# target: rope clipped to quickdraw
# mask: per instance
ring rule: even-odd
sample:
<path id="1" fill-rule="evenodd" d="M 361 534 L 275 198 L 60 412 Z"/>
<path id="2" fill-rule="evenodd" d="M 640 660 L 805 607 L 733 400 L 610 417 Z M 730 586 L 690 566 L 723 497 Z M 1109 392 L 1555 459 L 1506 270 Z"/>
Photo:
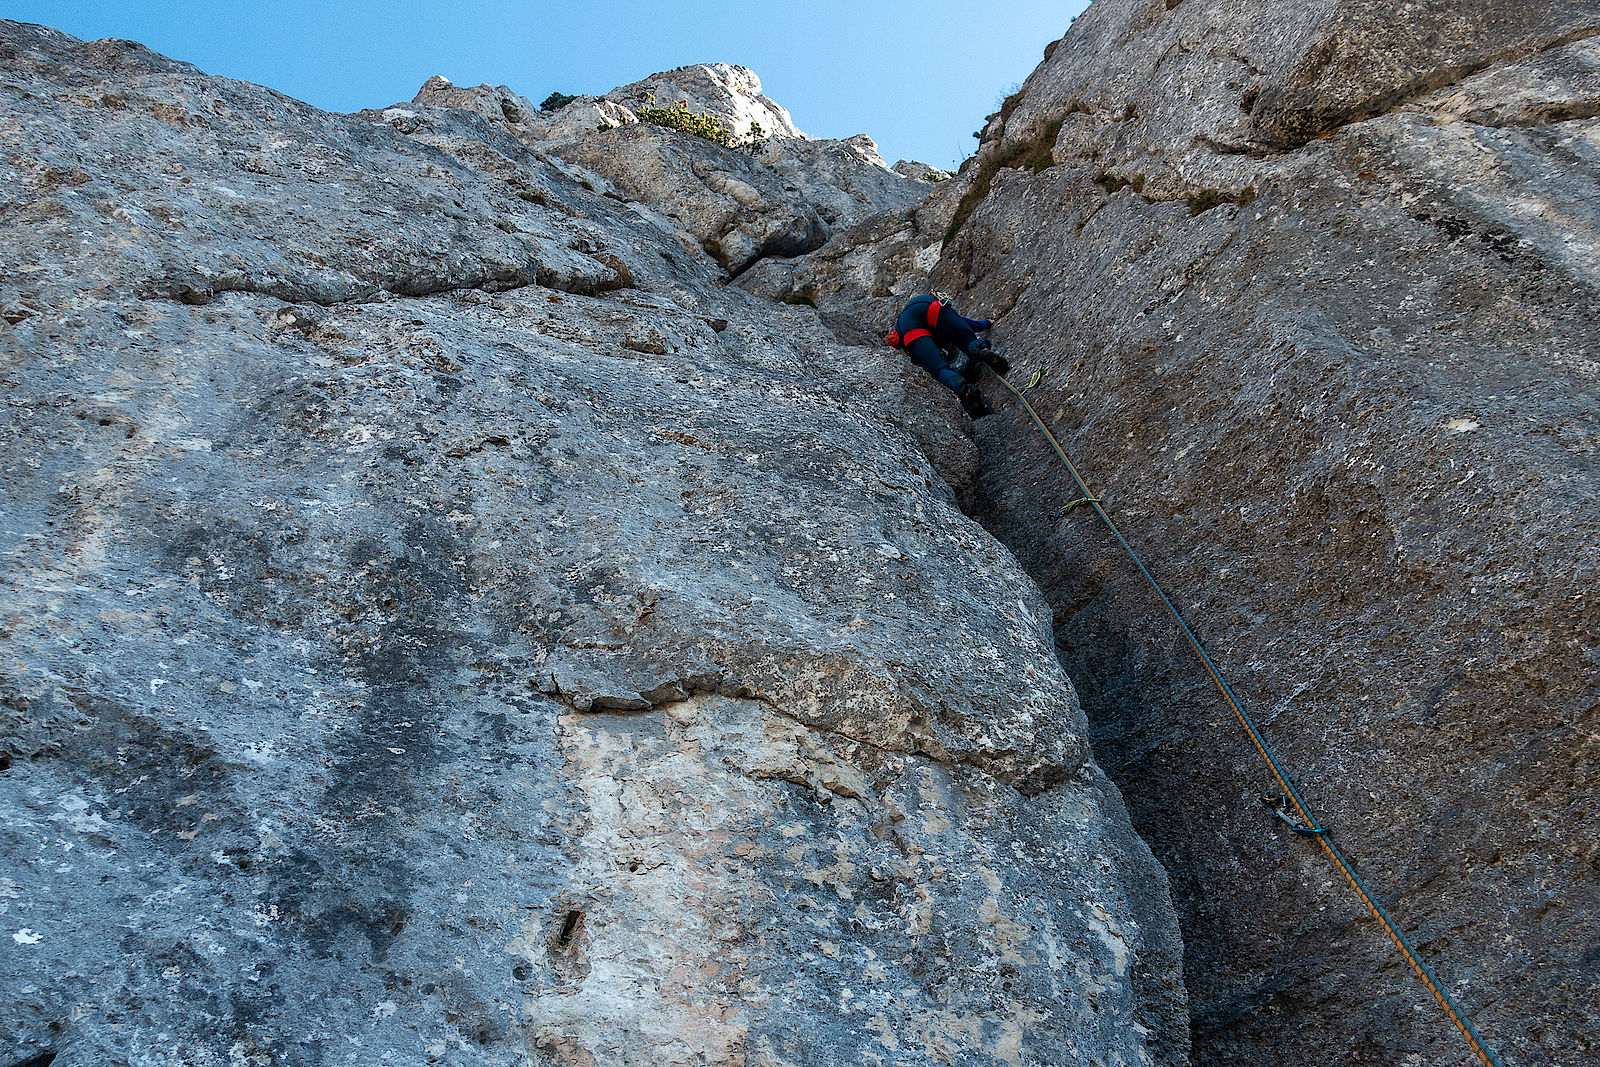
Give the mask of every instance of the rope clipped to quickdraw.
<path id="1" fill-rule="evenodd" d="M 1060 512 L 1063 517 L 1070 515 L 1072 511 L 1081 506 L 1088 505 L 1097 505 L 1102 502 L 1099 498 L 1084 496 L 1071 501 L 1060 508 Z"/>
<path id="2" fill-rule="evenodd" d="M 999 374 L 995 376 L 1019 400 L 1072 477 L 1082 495 L 1061 509 L 1064 516 L 1080 505 L 1091 506 L 1164 605 L 1216 685 L 1282 790 L 1280 796 L 1263 798 L 1275 816 L 1290 826 L 1296 833 L 1316 840 L 1363 904 L 1372 915 L 1485 1067 L 1503 1067 L 1495 1053 L 1486 1045 L 1466 1015 L 1381 904 L 1374 897 L 1333 840 L 1329 830 L 1315 818 L 1253 719 L 1245 710 L 1220 671 L 1187 622 L 1119 530 L 1058 441 L 1020 389 Z"/>
<path id="3" fill-rule="evenodd" d="M 1297 833 L 1305 835 L 1324 834 L 1328 832 L 1327 827 L 1302 825 L 1294 819 L 1289 809 L 1289 800 L 1286 794 L 1263 797 L 1262 801 L 1272 815 Z"/>

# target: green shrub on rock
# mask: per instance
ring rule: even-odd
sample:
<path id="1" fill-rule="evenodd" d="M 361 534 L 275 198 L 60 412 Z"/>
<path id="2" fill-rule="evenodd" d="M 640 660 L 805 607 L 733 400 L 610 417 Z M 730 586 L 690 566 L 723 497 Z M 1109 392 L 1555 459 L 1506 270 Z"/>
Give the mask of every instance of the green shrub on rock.
<path id="1" fill-rule="evenodd" d="M 731 131 L 719 120 L 710 114 L 690 111 L 685 101 L 679 101 L 668 107 L 646 107 L 639 110 L 638 115 L 640 120 L 698 136 L 725 147 L 733 147 L 733 137 Z"/>
<path id="2" fill-rule="evenodd" d="M 553 91 L 540 105 L 541 111 L 553 111 L 558 110 L 577 99 L 577 96 Z"/>

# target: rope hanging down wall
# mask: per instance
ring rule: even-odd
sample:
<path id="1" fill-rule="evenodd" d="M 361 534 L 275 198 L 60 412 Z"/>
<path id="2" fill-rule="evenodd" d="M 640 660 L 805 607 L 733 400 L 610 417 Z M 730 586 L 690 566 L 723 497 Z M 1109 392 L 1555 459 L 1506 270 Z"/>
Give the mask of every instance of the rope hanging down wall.
<path id="1" fill-rule="evenodd" d="M 1117 527 L 1057 439 L 1022 392 L 1002 376 L 995 375 L 1020 402 L 1075 481 L 1080 496 L 1067 506 L 1067 511 L 1081 505 L 1091 506 L 1157 595 L 1200 660 L 1282 790 L 1281 810 L 1274 811 L 1300 834 L 1314 838 L 1446 1014 L 1484 1067 L 1502 1067 L 1501 1062 L 1480 1036 L 1469 1019 L 1384 908 L 1371 893 L 1323 826 L 1318 822 L 1251 716 L 1245 711 L 1223 675 L 1189 625 Z M 1290 807 L 1300 823 L 1290 819 Z"/>

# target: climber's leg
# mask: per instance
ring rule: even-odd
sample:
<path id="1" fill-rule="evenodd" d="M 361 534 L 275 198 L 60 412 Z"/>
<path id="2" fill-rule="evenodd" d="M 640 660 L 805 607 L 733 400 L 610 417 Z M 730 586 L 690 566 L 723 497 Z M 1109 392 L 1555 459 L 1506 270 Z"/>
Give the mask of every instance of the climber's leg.
<path id="1" fill-rule="evenodd" d="M 908 357 L 917 365 L 958 395 L 963 393 L 969 383 L 946 362 L 940 349 L 931 337 L 921 337 L 912 342 L 906 349 Z"/>
<path id="2" fill-rule="evenodd" d="M 967 319 L 950 307 L 941 307 L 935 331 L 940 341 L 953 346 L 963 353 L 971 354 L 973 345 L 978 339 Z"/>
<path id="3" fill-rule="evenodd" d="M 939 346 L 929 337 L 922 337 L 912 342 L 907 349 L 908 356 L 918 365 L 956 394 L 969 417 L 976 419 L 989 414 L 992 410 L 976 386 L 954 370 L 945 360 Z"/>

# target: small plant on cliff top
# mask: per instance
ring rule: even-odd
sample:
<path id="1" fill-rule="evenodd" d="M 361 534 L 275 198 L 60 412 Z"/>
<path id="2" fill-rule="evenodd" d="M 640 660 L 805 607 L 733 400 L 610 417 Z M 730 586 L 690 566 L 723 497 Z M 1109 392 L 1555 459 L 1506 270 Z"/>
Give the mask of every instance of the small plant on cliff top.
<path id="1" fill-rule="evenodd" d="M 1022 101 L 1023 93 L 1018 86 L 1002 101 L 999 112 L 1002 122 L 1008 121 Z"/>
<path id="2" fill-rule="evenodd" d="M 571 95 L 553 91 L 540 105 L 540 109 L 544 111 L 551 111 L 558 110 L 577 99 L 576 95 Z"/>
<path id="3" fill-rule="evenodd" d="M 710 114 L 690 111 L 685 101 L 679 101 L 668 107 L 644 107 L 638 113 L 638 117 L 643 121 L 697 136 L 725 147 L 733 147 L 733 138 L 730 130 L 719 120 Z"/>

